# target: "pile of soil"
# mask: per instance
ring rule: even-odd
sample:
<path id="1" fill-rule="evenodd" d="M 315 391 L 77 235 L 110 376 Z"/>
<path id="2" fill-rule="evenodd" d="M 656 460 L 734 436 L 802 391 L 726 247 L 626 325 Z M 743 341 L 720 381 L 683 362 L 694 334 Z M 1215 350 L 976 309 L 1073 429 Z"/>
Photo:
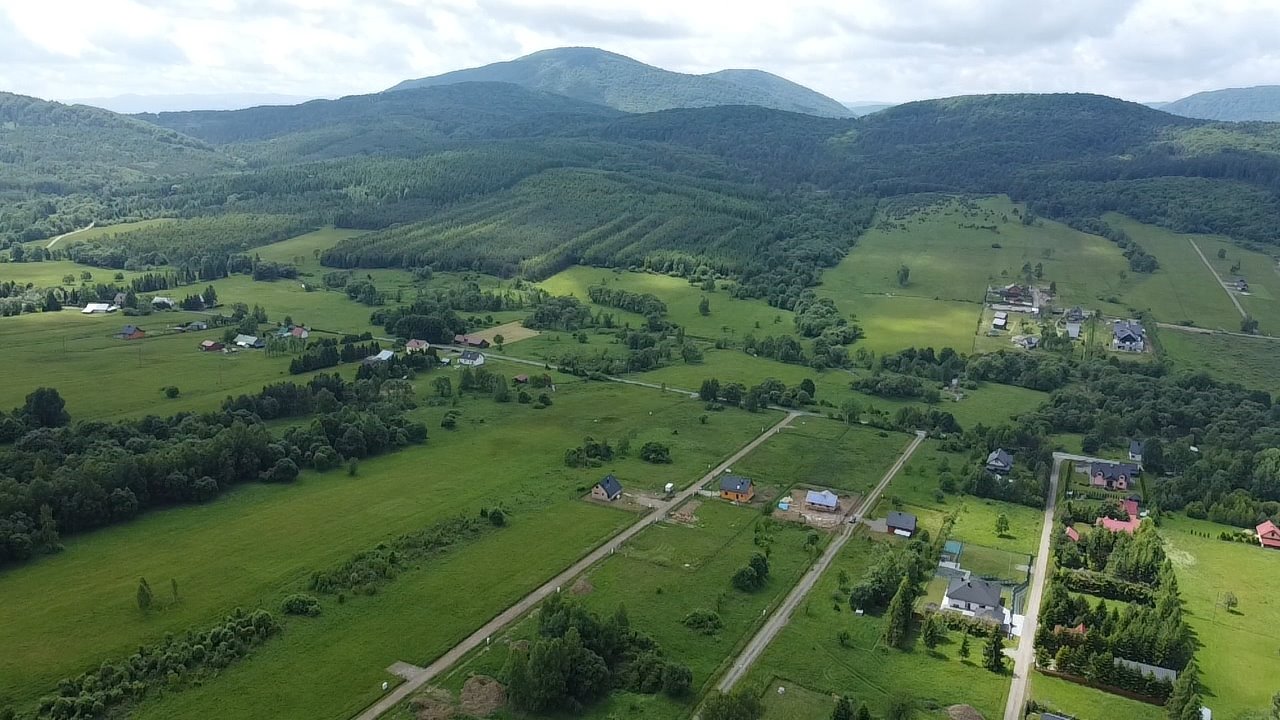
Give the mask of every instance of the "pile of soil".
<path id="1" fill-rule="evenodd" d="M 950 720 L 985 720 L 983 715 L 972 706 L 962 704 L 950 706 L 947 710 Z"/>
<path id="2" fill-rule="evenodd" d="M 578 579 L 571 588 L 570 593 L 576 596 L 580 596 L 590 594 L 594 589 L 594 587 L 588 578 L 584 576 Z"/>
<path id="3" fill-rule="evenodd" d="M 482 675 L 469 677 L 464 684 L 461 694 L 461 708 L 463 713 L 471 717 L 482 718 L 487 716 L 505 706 L 507 701 L 504 687 L 494 678 Z"/>
<path id="4" fill-rule="evenodd" d="M 430 688 L 418 694 L 411 699 L 410 706 L 417 720 L 450 720 L 456 715 L 452 696 L 448 691 L 441 688 Z"/>

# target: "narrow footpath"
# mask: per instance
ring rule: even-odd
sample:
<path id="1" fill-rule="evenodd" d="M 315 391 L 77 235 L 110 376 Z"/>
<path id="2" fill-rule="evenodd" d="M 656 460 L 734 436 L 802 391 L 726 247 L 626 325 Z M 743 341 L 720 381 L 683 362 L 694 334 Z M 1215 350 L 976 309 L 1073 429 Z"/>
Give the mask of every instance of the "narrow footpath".
<path id="1" fill-rule="evenodd" d="M 786 626 L 795 610 L 852 536 L 857 524 L 844 522 L 843 528 L 837 537 L 828 546 L 824 553 L 796 585 L 752 639 L 747 644 L 717 685 L 718 690 L 725 692 L 740 680 L 781 630 Z M 854 511 L 854 519 L 858 524 L 874 506 L 880 495 L 913 454 L 925 438 L 925 433 L 917 432 L 916 436 L 877 485 Z"/>
<path id="2" fill-rule="evenodd" d="M 410 677 L 357 716 L 355 720 L 375 720 L 453 665 L 470 652 L 480 647 L 498 631 L 520 618 L 542 601 L 596 563 L 605 558 L 642 530 L 662 520 L 669 511 L 694 495 L 724 471 L 789 425 L 803 413 L 789 412 L 785 417 L 732 455 L 692 485 L 657 507 L 638 521 L 591 552 L 494 618 L 425 668 Z"/>
<path id="3" fill-rule="evenodd" d="M 1202 261 L 1209 270 L 1217 283 L 1227 294 L 1230 300 L 1243 319 L 1247 314 L 1241 305 L 1236 296 L 1226 285 L 1193 239 L 1187 238 L 1189 242 Z"/>

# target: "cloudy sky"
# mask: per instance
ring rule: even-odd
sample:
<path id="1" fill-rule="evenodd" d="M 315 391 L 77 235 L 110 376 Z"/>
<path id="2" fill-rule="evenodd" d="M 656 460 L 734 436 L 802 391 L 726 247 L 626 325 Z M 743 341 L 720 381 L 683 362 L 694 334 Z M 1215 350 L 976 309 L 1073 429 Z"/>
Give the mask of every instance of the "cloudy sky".
<path id="1" fill-rule="evenodd" d="M 712 1 L 522 0 L 0 0 L 0 90 L 58 99 L 111 96 L 120 94 L 271 93 L 328 97 L 381 90 L 401 80 L 508 59 L 540 49 L 570 45 L 600 46 L 669 69 L 692 72 L 748 67 L 764 69 L 805 84 L 840 100 L 897 101 L 980 92 L 1092 91 L 1138 100 L 1173 99 L 1202 89 L 1280 83 L 1280 0 L 1074 0 L 1049 4 L 1025 0 L 757 0 Z"/>

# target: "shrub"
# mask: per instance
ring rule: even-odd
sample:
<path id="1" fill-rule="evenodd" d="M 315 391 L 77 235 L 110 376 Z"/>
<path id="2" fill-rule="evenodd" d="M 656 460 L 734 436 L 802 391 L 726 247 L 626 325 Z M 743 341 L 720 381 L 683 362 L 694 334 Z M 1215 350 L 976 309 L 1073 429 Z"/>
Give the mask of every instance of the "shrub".
<path id="1" fill-rule="evenodd" d="M 318 616 L 321 612 L 321 606 L 319 601 L 315 596 L 299 593 L 290 595 L 283 600 L 281 608 L 284 613 L 290 615 L 296 615 L 312 617 Z"/>
<path id="2" fill-rule="evenodd" d="M 723 628 L 723 621 L 717 612 L 703 609 L 695 609 L 686 615 L 682 621 L 685 626 L 704 635 L 713 635 Z"/>

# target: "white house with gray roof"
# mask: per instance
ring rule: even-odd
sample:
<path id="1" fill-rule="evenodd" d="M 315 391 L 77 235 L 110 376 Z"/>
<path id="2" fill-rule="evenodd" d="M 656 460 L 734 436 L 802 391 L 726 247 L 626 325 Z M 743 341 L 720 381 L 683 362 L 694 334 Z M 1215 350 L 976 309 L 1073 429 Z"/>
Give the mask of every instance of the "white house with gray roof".
<path id="1" fill-rule="evenodd" d="M 969 575 L 965 577 L 953 578 L 949 584 L 941 605 L 941 610 L 959 612 L 967 616 L 993 621 L 1006 628 L 1011 624 L 1011 617 L 1008 609 L 1003 606 L 1001 600 L 1002 586 L 998 583 L 987 581 Z"/>

